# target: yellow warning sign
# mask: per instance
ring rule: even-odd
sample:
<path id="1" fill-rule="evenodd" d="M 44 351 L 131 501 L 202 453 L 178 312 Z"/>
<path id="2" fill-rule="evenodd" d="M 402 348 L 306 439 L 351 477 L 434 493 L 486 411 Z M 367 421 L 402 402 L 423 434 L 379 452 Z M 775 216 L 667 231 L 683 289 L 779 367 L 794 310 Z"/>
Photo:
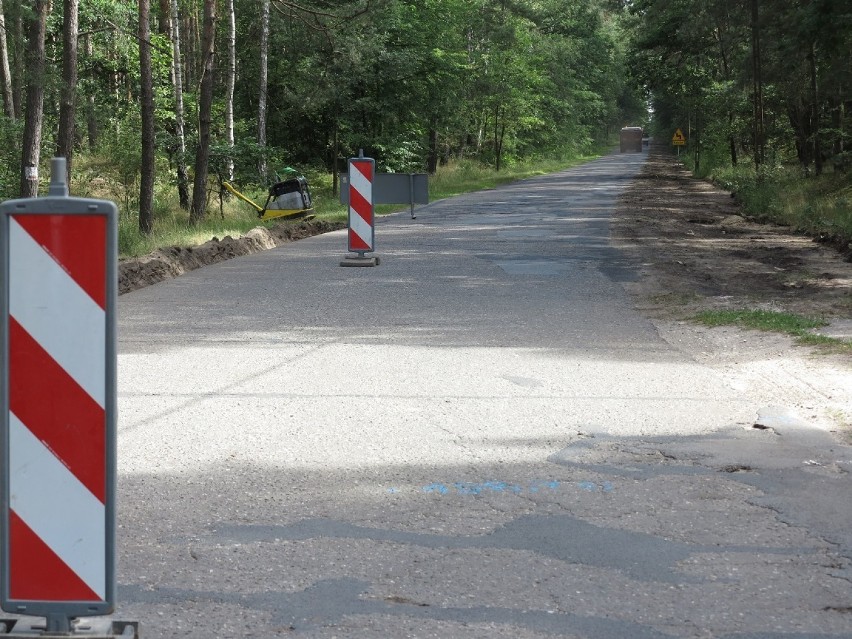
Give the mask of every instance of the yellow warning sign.
<path id="1" fill-rule="evenodd" d="M 674 134 L 672 140 L 672 144 L 677 146 L 686 145 L 686 139 L 683 133 L 679 127 Z"/>

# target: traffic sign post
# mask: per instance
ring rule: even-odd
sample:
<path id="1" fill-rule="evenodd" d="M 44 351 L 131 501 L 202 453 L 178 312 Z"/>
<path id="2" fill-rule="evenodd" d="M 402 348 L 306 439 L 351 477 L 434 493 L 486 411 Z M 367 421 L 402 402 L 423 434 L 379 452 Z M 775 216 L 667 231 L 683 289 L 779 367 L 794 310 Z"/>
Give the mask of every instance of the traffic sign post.
<path id="1" fill-rule="evenodd" d="M 83 635 L 73 621 L 78 618 L 110 615 L 115 605 L 116 363 L 117 235 L 118 208 L 110 201 L 68 197 L 65 158 L 54 158 L 48 197 L 8 201 L 0 205 L 0 267 L 3 273 L 0 291 L 0 511 L 0 606 L 5 612 L 47 618 L 41 628 L 49 633 Z M 3 636 L 13 636 L 23 624 L 17 624 Z"/>
<path id="2" fill-rule="evenodd" d="M 677 128 L 672 138 L 672 145 L 676 146 L 678 150 L 678 158 L 679 156 L 679 151 L 680 147 L 686 145 L 686 138 L 680 128 Z"/>

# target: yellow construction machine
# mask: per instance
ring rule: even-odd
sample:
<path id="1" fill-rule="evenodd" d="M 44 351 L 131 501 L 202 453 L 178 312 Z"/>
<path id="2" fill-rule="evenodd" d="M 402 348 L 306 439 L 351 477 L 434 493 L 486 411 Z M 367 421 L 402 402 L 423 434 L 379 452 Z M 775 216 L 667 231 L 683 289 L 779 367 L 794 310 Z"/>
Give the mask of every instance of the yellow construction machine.
<path id="1" fill-rule="evenodd" d="M 312 199 L 306 177 L 299 175 L 275 183 L 269 188 L 267 200 L 262 207 L 240 192 L 228 181 L 223 182 L 223 186 L 234 195 L 254 208 L 259 219 L 266 220 L 279 218 L 290 219 L 304 218 L 312 215 L 314 211 Z"/>

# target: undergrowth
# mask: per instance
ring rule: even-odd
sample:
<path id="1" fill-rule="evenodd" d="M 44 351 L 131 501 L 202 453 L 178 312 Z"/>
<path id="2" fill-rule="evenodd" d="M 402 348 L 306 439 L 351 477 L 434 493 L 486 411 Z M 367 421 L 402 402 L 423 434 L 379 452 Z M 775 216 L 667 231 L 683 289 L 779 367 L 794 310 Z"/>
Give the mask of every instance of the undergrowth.
<path id="1" fill-rule="evenodd" d="M 742 205 L 745 214 L 760 221 L 771 222 L 791 227 L 804 234 L 830 241 L 843 248 L 848 248 L 852 240 L 852 174 L 828 171 L 820 176 L 804 175 L 798 166 L 762 166 L 758 172 L 753 165 L 741 163 L 735 167 L 728 166 L 714 169 L 708 175 L 715 183 L 732 193 Z"/>

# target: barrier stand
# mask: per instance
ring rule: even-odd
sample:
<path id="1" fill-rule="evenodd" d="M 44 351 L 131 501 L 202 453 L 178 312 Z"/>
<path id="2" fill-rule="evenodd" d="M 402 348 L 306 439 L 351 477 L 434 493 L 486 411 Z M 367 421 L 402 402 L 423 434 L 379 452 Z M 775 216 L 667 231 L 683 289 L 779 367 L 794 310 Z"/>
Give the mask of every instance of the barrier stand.
<path id="1" fill-rule="evenodd" d="M 357 254 L 357 257 L 348 256 L 339 265 L 344 266 L 371 267 L 379 265 L 381 259 L 375 256 L 367 258 L 366 253 L 374 251 L 375 239 L 375 216 L 373 194 L 373 182 L 375 174 L 375 160 L 365 157 L 361 149 L 358 158 L 350 158 L 348 164 L 348 250 Z"/>
<path id="2" fill-rule="evenodd" d="M 138 637 L 138 623 L 97 618 L 112 614 L 115 606 L 116 383 L 117 207 L 109 201 L 68 197 L 65 158 L 54 158 L 48 197 L 6 201 L 0 207 L 0 413 L 0 609 L 22 618 L 0 620 L 0 637 Z M 44 621 L 34 622 L 23 617 L 43 617 Z"/>
<path id="3" fill-rule="evenodd" d="M 55 629 L 51 631 L 49 623 L 17 619 L 0 619 L 0 638 L 19 639 L 27 638 L 32 639 L 37 638 L 48 639 L 58 637 L 67 637 L 83 639 L 138 639 L 138 622 L 115 621 L 107 619 L 91 619 L 75 620 L 70 623 L 69 630 L 61 631 Z"/>
<path id="4" fill-rule="evenodd" d="M 409 204 L 411 220 L 415 220 L 415 204 L 429 204 L 428 175 L 423 173 L 376 173 L 374 159 L 364 158 L 361 150 L 360 158 L 349 159 L 349 173 L 340 175 L 340 202 L 349 207 L 349 250 L 358 253 L 358 257 L 351 257 L 341 262 L 341 266 L 374 266 L 379 264 L 379 257 L 367 258 L 364 253 L 373 251 L 375 237 L 374 220 L 374 208 L 376 204 Z"/>

